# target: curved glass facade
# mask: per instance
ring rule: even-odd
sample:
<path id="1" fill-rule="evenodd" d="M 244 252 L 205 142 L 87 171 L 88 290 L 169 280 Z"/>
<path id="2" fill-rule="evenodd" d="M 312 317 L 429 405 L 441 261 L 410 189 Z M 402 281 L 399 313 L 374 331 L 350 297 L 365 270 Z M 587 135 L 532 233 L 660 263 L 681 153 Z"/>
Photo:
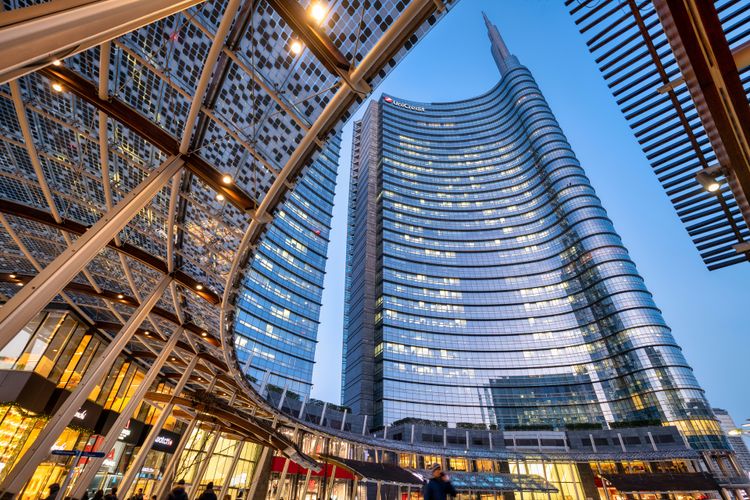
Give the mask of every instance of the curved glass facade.
<path id="1" fill-rule="evenodd" d="M 310 392 L 330 227 L 341 136 L 337 135 L 329 139 L 324 150 L 308 168 L 275 216 L 246 270 L 236 305 L 235 328 L 238 357 L 247 373 L 258 383 L 284 388 L 302 396 L 308 396 Z"/>
<path id="2" fill-rule="evenodd" d="M 622 243 L 529 70 L 510 55 L 492 28 L 493 52 L 503 77 L 492 90 L 473 99 L 447 103 L 419 103 L 384 95 L 356 126 L 352 174 L 343 385 L 344 403 L 373 416 L 377 426 L 412 417 L 441 421 L 494 424 L 506 429 L 528 429 L 583 424 L 656 420 L 677 425 L 696 447 L 723 447 L 723 441 L 704 394 Z"/>

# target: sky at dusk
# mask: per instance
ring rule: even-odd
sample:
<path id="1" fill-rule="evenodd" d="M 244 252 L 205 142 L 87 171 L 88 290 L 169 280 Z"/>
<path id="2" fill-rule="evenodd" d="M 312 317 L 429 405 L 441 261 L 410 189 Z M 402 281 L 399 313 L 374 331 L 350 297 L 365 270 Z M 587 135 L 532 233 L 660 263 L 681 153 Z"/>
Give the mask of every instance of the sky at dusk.
<path id="1" fill-rule="evenodd" d="M 472 97 L 490 89 L 499 80 L 481 14 L 483 9 L 500 30 L 511 52 L 530 68 L 638 268 L 713 406 L 727 409 L 739 424 L 750 416 L 750 386 L 747 367 L 750 360 L 747 315 L 750 304 L 750 265 L 745 264 L 710 272 L 705 267 L 634 138 L 574 24 L 561 0 L 461 0 L 436 26 L 373 93 L 372 99 L 384 92 L 410 100 L 426 102 L 452 101 Z M 344 131 L 330 248 L 314 372 L 312 397 L 333 402 L 339 402 L 346 243 L 346 217 L 350 162 L 352 122 L 346 124 Z M 360 118 L 364 105 L 354 117 Z"/>

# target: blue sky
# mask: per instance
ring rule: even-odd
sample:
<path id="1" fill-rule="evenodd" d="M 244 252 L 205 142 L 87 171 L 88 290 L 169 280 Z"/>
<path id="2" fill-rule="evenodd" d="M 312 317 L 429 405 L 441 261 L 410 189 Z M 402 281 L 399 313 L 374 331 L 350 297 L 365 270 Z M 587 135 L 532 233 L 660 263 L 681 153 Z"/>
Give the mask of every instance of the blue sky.
<path id="1" fill-rule="evenodd" d="M 497 25 L 511 52 L 530 68 L 629 251 L 713 406 L 726 408 L 739 423 L 750 416 L 750 392 L 746 366 L 749 361 L 747 312 L 750 301 L 750 265 L 746 264 L 711 272 L 707 271 L 622 116 L 561 0 L 461 0 L 398 66 L 373 94 L 373 99 L 384 93 L 422 102 L 449 101 L 475 96 L 491 88 L 500 79 L 490 53 L 481 10 Z M 346 216 L 352 122 L 344 130 L 332 233 L 314 375 L 313 397 L 338 403 L 340 396 L 341 343 L 343 316 Z M 360 118 L 364 105 L 354 118 Z"/>

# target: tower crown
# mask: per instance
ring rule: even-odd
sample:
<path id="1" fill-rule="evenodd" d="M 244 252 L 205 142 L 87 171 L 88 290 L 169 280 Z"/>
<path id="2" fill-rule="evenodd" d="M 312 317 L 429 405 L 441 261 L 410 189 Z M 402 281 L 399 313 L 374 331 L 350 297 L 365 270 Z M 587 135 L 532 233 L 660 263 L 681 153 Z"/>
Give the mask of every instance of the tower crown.
<path id="1" fill-rule="evenodd" d="M 516 58 L 509 51 L 496 25 L 492 23 L 484 12 L 482 13 L 491 44 L 491 51 L 502 77 L 507 73 L 509 66 Z"/>

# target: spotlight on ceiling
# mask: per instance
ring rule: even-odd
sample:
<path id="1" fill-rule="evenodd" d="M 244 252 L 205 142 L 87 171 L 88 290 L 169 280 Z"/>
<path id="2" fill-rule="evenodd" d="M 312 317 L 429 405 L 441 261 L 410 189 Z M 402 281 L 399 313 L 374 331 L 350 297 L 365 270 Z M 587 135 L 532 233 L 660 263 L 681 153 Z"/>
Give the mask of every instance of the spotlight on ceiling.
<path id="1" fill-rule="evenodd" d="M 300 41 L 296 40 L 293 40 L 290 46 L 290 50 L 294 55 L 298 55 L 301 53 L 302 49 L 302 45 Z"/>
<path id="2" fill-rule="evenodd" d="M 326 15 L 327 14 L 327 10 L 323 4 L 319 2 L 314 2 L 310 8 L 310 16 L 318 23 L 322 22 Z"/>
<path id="3" fill-rule="evenodd" d="M 696 175 L 695 178 L 701 185 L 707 191 L 712 193 L 716 192 L 720 189 L 721 185 L 714 175 L 704 170 L 700 170 Z"/>

